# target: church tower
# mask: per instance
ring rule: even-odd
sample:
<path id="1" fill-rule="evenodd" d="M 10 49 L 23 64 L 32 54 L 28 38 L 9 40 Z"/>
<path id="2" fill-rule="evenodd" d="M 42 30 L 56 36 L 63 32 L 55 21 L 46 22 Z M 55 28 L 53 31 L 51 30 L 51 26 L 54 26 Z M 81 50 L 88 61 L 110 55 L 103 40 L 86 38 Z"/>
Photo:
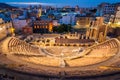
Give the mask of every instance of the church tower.
<path id="1" fill-rule="evenodd" d="M 37 17 L 41 17 L 42 13 L 42 7 L 41 4 L 38 8 L 38 12 Z"/>

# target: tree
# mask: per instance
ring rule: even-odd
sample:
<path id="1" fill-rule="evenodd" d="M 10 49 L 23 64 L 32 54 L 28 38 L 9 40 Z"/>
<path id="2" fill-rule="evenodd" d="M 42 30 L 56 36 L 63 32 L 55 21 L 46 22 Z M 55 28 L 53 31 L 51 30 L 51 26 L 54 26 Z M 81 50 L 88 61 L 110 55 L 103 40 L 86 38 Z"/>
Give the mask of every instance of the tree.
<path id="1" fill-rule="evenodd" d="M 90 10 L 90 12 L 95 13 L 97 12 L 97 9 L 94 9 Z"/>
<path id="2" fill-rule="evenodd" d="M 70 32 L 72 28 L 70 24 L 66 25 L 68 24 L 61 24 L 60 26 L 56 27 L 53 28 L 53 32 L 63 33 L 64 32 Z"/>

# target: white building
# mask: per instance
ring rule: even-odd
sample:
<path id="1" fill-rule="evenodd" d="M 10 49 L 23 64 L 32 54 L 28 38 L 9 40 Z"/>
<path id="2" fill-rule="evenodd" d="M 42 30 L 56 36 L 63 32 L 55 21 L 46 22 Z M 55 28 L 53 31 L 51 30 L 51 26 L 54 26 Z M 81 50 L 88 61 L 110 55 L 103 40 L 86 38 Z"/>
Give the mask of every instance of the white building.
<path id="1" fill-rule="evenodd" d="M 58 21 L 59 20 L 53 20 L 53 26 L 59 26 L 60 25 Z"/>
<path id="2" fill-rule="evenodd" d="M 63 18 L 60 20 L 61 25 L 62 24 L 70 24 L 74 25 L 75 23 L 75 14 L 69 13 L 71 14 L 67 14 L 61 17 Z"/>
<path id="3" fill-rule="evenodd" d="M 115 13 L 116 8 L 116 4 L 105 3 L 101 3 L 98 7 L 98 10 L 101 16 L 106 15 L 111 15 Z"/>
<path id="4" fill-rule="evenodd" d="M 13 21 L 13 25 L 16 31 L 22 30 L 22 28 L 28 25 L 27 21 L 25 20 L 14 19 Z"/>
<path id="5" fill-rule="evenodd" d="M 115 18 L 114 22 L 120 24 L 120 6 L 118 6 L 115 16 Z"/>
<path id="6" fill-rule="evenodd" d="M 115 24 L 111 26 L 117 27 L 115 26 L 119 27 L 120 25 L 120 6 L 118 6 L 115 14 L 110 16 L 110 21 L 109 19 L 110 24 Z"/>
<path id="7" fill-rule="evenodd" d="M 114 15 L 116 12 L 117 5 L 118 6 L 120 6 L 120 3 L 111 3 L 113 4 L 109 3 L 100 3 L 102 4 L 98 5 L 97 11 L 99 14 L 97 15 L 102 16 L 104 17 L 104 21 L 107 22 L 109 22 L 111 19 L 111 15 Z M 114 16 L 112 16 L 112 17 L 113 17 Z"/>

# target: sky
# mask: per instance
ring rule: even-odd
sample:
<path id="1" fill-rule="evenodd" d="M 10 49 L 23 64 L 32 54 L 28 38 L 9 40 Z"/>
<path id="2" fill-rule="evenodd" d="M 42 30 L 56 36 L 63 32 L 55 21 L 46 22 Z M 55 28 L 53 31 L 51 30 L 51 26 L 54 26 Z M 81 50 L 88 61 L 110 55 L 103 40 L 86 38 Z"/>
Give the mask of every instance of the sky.
<path id="1" fill-rule="evenodd" d="M 92 7 L 96 6 L 101 3 L 103 2 L 107 2 L 112 3 L 120 2 L 120 0 L 0 0 L 0 2 L 3 2 L 11 4 L 24 4 L 22 3 L 31 4 L 43 4 L 48 5 L 46 4 L 51 5 L 57 5 L 55 6 L 68 5 L 72 6 L 79 5 L 81 7 Z"/>

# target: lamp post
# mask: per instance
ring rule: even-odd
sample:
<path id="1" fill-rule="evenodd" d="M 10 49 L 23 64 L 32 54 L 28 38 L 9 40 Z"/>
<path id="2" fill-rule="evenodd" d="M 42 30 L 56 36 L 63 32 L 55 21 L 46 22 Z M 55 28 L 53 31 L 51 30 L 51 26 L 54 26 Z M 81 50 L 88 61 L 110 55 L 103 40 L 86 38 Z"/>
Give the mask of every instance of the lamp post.
<path id="1" fill-rule="evenodd" d="M 15 36 L 15 30 L 12 26 L 10 29 L 12 36 Z"/>
<path id="2" fill-rule="evenodd" d="M 119 23 L 118 21 L 117 26 L 120 26 L 120 22 Z"/>

